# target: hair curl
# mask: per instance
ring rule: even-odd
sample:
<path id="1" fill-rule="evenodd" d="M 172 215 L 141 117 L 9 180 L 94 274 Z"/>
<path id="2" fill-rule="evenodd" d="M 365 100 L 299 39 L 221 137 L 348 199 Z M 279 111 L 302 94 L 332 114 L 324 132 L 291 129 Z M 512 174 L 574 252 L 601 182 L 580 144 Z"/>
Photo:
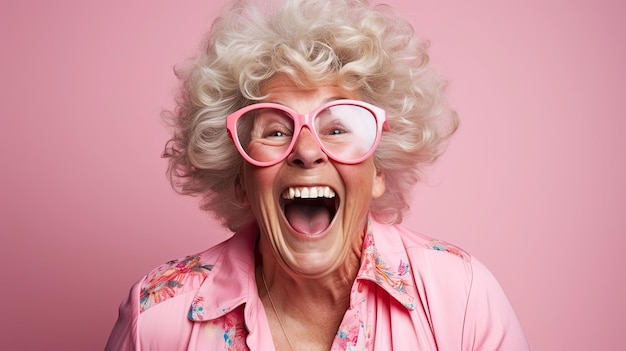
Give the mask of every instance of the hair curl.
<path id="1" fill-rule="evenodd" d="M 374 156 L 375 166 L 385 174 L 386 192 L 372 202 L 370 211 L 377 220 L 388 223 L 399 223 L 408 207 L 410 188 L 418 181 L 422 167 L 434 161 L 443 152 L 443 143 L 458 127 L 456 112 L 450 109 L 444 96 L 445 82 L 428 62 L 427 42 L 415 38 L 413 27 L 386 5 L 371 6 L 367 0 L 288 0 L 280 4 L 245 1 L 238 2 L 215 20 L 208 34 L 204 49 L 199 56 L 176 68 L 176 73 L 182 84 L 176 110 L 166 115 L 174 130 L 173 138 L 167 143 L 164 156 L 169 158 L 168 174 L 174 189 L 183 194 L 201 196 L 201 209 L 212 212 L 226 227 L 236 231 L 253 219 L 250 209 L 236 202 L 235 185 L 240 178 L 244 161 L 227 135 L 225 117 L 238 109 L 264 98 L 258 94 L 261 86 L 278 73 L 286 74 L 298 84 L 315 84 L 332 81 L 349 90 L 356 91 L 362 100 L 376 105 L 386 110 L 391 131 L 384 132 Z"/>

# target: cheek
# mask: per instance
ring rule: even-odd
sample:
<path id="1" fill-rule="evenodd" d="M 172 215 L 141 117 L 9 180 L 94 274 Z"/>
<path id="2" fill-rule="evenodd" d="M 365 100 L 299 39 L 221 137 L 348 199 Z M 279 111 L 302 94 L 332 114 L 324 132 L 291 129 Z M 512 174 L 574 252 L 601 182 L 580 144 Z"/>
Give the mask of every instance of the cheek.
<path id="1" fill-rule="evenodd" d="M 249 165 L 244 166 L 243 177 L 244 191 L 249 202 L 251 203 L 260 201 L 258 199 L 262 197 L 266 194 L 271 194 L 272 192 L 274 182 L 276 178 L 276 172 L 273 167 L 267 167 L 259 168 L 248 164 Z"/>
<path id="2" fill-rule="evenodd" d="M 369 207 L 369 203 L 372 199 L 379 191 L 380 187 L 374 166 L 368 162 L 364 164 L 353 166 L 347 166 L 340 170 L 347 192 L 347 204 L 358 207 Z"/>

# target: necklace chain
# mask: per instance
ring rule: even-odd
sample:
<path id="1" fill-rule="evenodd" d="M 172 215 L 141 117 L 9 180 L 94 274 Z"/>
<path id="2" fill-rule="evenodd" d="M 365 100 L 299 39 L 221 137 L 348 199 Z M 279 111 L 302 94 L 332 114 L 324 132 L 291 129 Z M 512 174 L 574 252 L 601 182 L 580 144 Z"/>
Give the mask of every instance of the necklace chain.
<path id="1" fill-rule="evenodd" d="M 261 270 L 261 274 L 263 283 L 269 299 L 270 303 L 278 321 L 280 327 L 289 345 L 290 349 L 290 350 L 294 350 L 293 346 L 287 334 L 282 322 L 278 313 L 271 294 L 267 284 L 263 270 L 262 268 Z"/>

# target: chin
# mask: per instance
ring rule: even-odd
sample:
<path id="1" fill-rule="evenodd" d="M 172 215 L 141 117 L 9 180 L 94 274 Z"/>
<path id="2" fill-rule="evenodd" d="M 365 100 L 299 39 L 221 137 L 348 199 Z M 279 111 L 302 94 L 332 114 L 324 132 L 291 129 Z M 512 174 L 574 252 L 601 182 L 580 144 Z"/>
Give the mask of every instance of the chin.
<path id="1" fill-rule="evenodd" d="M 343 231 L 334 229 L 332 225 L 325 232 L 324 237 L 317 240 L 311 240 L 304 242 L 297 240 L 294 250 L 291 255 L 285 255 L 288 266 L 294 273 L 312 278 L 327 275 L 342 269 L 346 264 L 347 258 L 350 252 L 350 244 L 344 241 Z"/>

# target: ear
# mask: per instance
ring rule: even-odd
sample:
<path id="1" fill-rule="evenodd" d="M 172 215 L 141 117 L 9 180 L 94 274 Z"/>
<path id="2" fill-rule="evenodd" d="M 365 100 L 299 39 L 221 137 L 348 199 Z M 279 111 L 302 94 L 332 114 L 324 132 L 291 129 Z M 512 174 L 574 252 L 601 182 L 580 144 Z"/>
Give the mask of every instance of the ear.
<path id="1" fill-rule="evenodd" d="M 372 198 L 376 199 L 380 197 L 384 193 L 386 188 L 385 177 L 384 173 L 380 170 L 376 168 L 376 172 L 374 176 L 372 190 Z"/>
<path id="2" fill-rule="evenodd" d="M 243 180 L 241 175 L 235 178 L 234 191 L 235 189 L 235 197 L 237 201 L 240 205 L 244 206 L 248 206 L 250 203 L 247 194 L 247 192 L 243 183 Z"/>

